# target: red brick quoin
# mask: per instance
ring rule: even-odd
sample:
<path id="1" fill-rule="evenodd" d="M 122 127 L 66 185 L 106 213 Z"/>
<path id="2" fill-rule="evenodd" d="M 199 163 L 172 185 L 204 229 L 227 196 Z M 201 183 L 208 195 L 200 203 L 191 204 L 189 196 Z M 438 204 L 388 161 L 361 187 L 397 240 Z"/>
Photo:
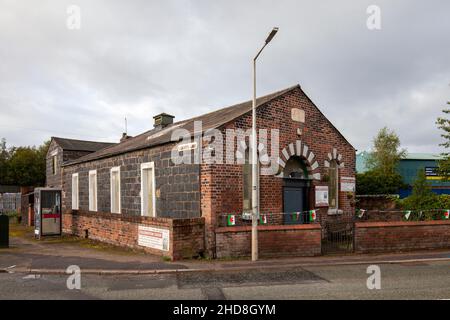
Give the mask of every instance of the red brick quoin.
<path id="1" fill-rule="evenodd" d="M 280 148 L 279 153 L 282 161 L 286 163 L 293 150 L 296 154 L 298 141 L 301 148 L 301 158 L 312 165 L 317 164 L 314 168 L 309 167 L 310 172 L 313 176 L 308 209 L 315 209 L 314 186 L 328 186 L 326 162 L 336 158 L 340 164 L 339 177 L 355 177 L 355 149 L 320 111 L 301 89 L 299 85 L 291 90 L 261 106 L 257 110 L 257 129 L 279 129 Z M 241 213 L 243 209 L 243 166 L 230 164 L 212 165 L 203 164 L 200 171 L 201 177 L 201 208 L 206 224 L 206 248 L 210 255 L 223 256 L 229 252 L 223 242 L 230 243 L 229 239 L 223 234 L 216 236 L 219 215 L 229 213 Z M 267 176 L 263 174 L 260 178 L 260 213 L 280 213 L 284 211 L 283 204 L 283 178 L 273 175 Z M 224 135 L 227 129 L 241 129 L 245 130 L 251 128 L 251 111 L 224 125 L 220 128 Z M 339 208 L 343 215 L 354 215 L 353 193 L 339 191 Z M 291 114 L 293 108 L 303 110 L 305 115 L 305 122 L 298 122 L 293 120 Z M 323 207 L 319 212 L 321 221 L 335 218 L 339 215 L 328 215 L 328 207 Z M 248 253 L 245 243 L 240 254 L 233 248 L 233 253 L 239 255 Z M 286 247 L 280 246 L 278 254 L 284 250 L 289 253 L 289 243 Z M 301 242 L 303 231 L 298 230 L 295 234 Z M 299 254 L 314 255 L 317 251 L 311 252 L 309 249 Z M 260 250 L 264 252 L 265 243 L 261 243 Z M 267 145 L 272 145 L 269 133 Z M 275 233 L 269 233 L 267 237 L 275 237 Z M 242 235 L 236 237 L 236 241 L 240 241 Z"/>

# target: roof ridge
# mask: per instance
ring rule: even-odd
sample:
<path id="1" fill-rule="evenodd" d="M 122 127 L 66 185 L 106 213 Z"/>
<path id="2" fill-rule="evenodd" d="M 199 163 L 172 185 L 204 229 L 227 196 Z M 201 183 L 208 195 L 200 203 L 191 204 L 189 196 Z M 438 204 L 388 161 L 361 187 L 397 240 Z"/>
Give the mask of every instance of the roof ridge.
<path id="1" fill-rule="evenodd" d="M 170 128 L 183 126 L 185 129 L 197 119 L 202 119 L 207 120 L 216 114 L 225 113 L 223 122 L 218 121 L 209 124 L 203 127 L 203 131 L 207 130 L 207 126 L 217 128 L 243 115 L 251 110 L 251 104 L 252 100 L 248 100 L 227 107 L 223 107 L 213 111 L 175 122 L 151 134 L 152 129 L 146 131 L 124 141 L 97 151 L 64 164 L 67 165 L 75 164 L 112 156 L 141 149 L 155 146 L 163 143 L 167 143 L 167 141 L 151 141 L 165 136 L 170 132 Z M 298 84 L 258 97 L 256 102 L 258 108 L 291 91 L 298 88 L 301 90 L 300 84 Z M 240 108 L 244 109 L 239 112 L 229 115 L 226 111 Z M 121 145 L 121 150 L 113 150 L 109 152 L 104 152 L 113 149 Z M 161 132 L 164 130 L 168 131 L 158 136 L 156 134 Z M 133 143 L 138 143 L 134 147 Z M 147 136 L 144 141 L 144 136 Z"/>
<path id="2" fill-rule="evenodd" d="M 75 139 L 71 138 L 67 138 L 52 136 L 51 139 L 68 140 L 82 142 L 96 143 L 111 144 L 116 144 L 116 142 L 107 142 L 101 141 L 87 140 Z"/>

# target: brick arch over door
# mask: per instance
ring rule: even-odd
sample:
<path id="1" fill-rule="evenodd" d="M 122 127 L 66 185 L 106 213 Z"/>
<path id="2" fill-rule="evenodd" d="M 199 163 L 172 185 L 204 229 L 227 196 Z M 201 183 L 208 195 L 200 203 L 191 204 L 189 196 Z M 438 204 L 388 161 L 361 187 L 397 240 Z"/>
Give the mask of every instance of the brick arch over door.
<path id="1" fill-rule="evenodd" d="M 320 180 L 321 176 L 319 170 L 319 164 L 315 158 L 315 154 L 311 151 L 309 147 L 300 140 L 296 140 L 285 147 L 282 151 L 281 157 L 278 157 L 277 162 L 279 166 L 279 173 L 275 176 L 280 177 L 284 177 L 284 169 L 288 160 L 293 156 L 298 156 L 304 161 L 307 168 L 308 174 L 308 179 Z"/>

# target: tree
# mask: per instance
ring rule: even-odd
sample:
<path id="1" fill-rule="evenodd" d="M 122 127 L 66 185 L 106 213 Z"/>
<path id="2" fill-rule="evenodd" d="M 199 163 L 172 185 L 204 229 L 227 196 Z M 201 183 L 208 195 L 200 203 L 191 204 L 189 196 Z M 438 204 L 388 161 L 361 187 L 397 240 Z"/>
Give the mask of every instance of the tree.
<path id="1" fill-rule="evenodd" d="M 413 184 L 412 192 L 412 196 L 417 198 L 420 199 L 425 199 L 429 197 L 434 195 L 431 188 L 426 179 L 425 171 L 426 170 L 422 169 L 418 172 L 416 179 Z"/>
<path id="2" fill-rule="evenodd" d="M 7 168 L 10 155 L 6 145 L 6 140 L 7 139 L 3 138 L 0 141 L 0 185 L 3 184 L 8 184 L 7 177 L 7 173 L 8 169 Z"/>
<path id="3" fill-rule="evenodd" d="M 421 213 L 417 213 L 421 210 L 441 209 L 445 209 L 445 206 L 448 201 L 448 195 L 444 195 L 438 196 L 437 194 L 433 193 L 431 187 L 428 183 L 425 173 L 424 168 L 418 172 L 417 177 L 413 184 L 412 194 L 408 197 L 399 201 L 400 206 L 405 209 L 410 210 L 415 210 L 415 218 L 428 220 L 436 218 L 436 214 L 439 212 L 431 211 L 425 211 Z"/>
<path id="4" fill-rule="evenodd" d="M 49 146 L 49 142 L 46 142 L 39 147 L 13 147 L 6 151 L 8 156 L 3 159 L 2 156 L 1 171 L 1 183 L 4 184 L 24 186 L 42 186 L 45 184 L 46 172 L 46 154 Z"/>
<path id="5" fill-rule="evenodd" d="M 400 149 L 400 139 L 394 131 L 384 127 L 378 133 L 373 142 L 373 150 L 370 154 L 367 160 L 367 167 L 372 170 L 384 175 L 393 175 L 397 173 L 396 169 L 399 161 L 406 156 L 406 149 Z"/>
<path id="6" fill-rule="evenodd" d="M 439 145 L 442 146 L 446 149 L 450 149 L 450 120 L 443 117 L 439 117 L 436 122 L 438 128 L 444 131 L 441 135 L 442 138 L 444 138 L 444 142 Z M 441 154 L 443 155 L 444 159 L 438 162 L 438 174 L 445 180 L 450 180 L 450 152 L 445 152 Z M 450 114 L 450 109 L 444 109 L 443 112 L 445 114 Z M 450 101 L 446 103 L 450 106 Z"/>
<path id="7" fill-rule="evenodd" d="M 385 175 L 377 171 L 370 170 L 364 173 L 360 173 L 356 175 L 356 194 L 361 195 L 389 195 L 398 193 L 399 189 L 408 187 L 403 183 L 401 175 L 397 174 Z"/>
<path id="8" fill-rule="evenodd" d="M 393 130 L 383 127 L 378 133 L 373 142 L 373 151 L 367 156 L 366 165 L 369 169 L 366 173 L 357 174 L 356 193 L 360 195 L 391 194 L 397 194 L 400 189 L 406 187 L 401 176 L 397 171 L 398 162 L 406 155 L 406 150 L 400 148 L 400 140 Z"/>

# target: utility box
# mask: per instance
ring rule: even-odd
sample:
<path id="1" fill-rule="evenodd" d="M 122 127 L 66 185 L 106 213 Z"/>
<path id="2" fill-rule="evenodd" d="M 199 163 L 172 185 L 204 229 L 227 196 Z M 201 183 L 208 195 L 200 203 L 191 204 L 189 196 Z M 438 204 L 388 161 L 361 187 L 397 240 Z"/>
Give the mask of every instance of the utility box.
<path id="1" fill-rule="evenodd" d="M 0 215 L 0 248 L 8 248 L 9 246 L 9 217 L 6 215 Z"/>
<path id="2" fill-rule="evenodd" d="M 61 197 L 61 189 L 45 188 L 36 188 L 34 191 L 34 203 L 35 237 L 39 239 L 43 236 L 60 236 L 62 232 L 62 220 Z"/>

